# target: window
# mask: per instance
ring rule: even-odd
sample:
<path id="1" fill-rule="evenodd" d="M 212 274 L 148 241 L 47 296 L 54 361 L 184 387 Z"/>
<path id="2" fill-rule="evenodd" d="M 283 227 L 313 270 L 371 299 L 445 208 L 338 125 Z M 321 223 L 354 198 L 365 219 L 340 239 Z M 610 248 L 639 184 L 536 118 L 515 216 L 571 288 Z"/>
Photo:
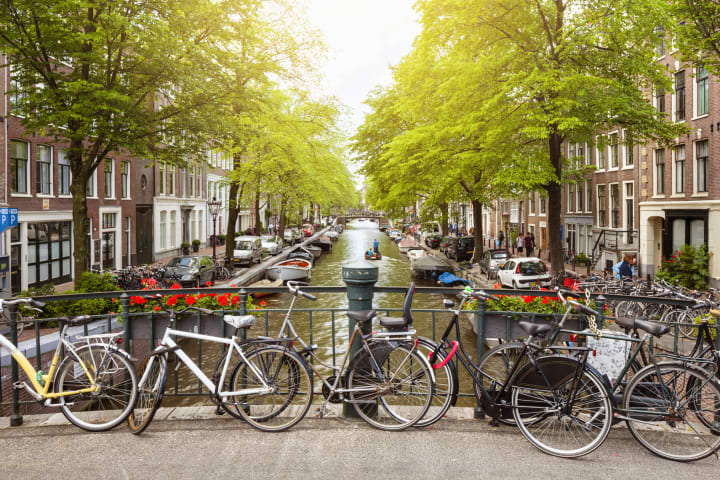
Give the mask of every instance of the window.
<path id="1" fill-rule="evenodd" d="M 103 229 L 114 228 L 116 227 L 116 214 L 114 213 L 103 213 L 102 216 L 102 227 Z"/>
<path id="2" fill-rule="evenodd" d="M 541 196 L 540 199 L 540 215 L 545 215 L 546 213 L 546 198 L 543 196 Z"/>
<path id="3" fill-rule="evenodd" d="M 633 242 L 632 230 L 634 229 L 634 185 L 632 182 L 624 183 L 624 194 L 625 206 L 624 219 L 625 229 L 627 230 L 626 237 L 626 244 L 632 244 Z"/>
<path id="4" fill-rule="evenodd" d="M 60 148 L 58 151 L 58 195 L 70 195 L 71 172 L 70 165 L 66 150 Z"/>
<path id="5" fill-rule="evenodd" d="M 130 163 L 124 160 L 121 164 L 121 198 L 130 198 Z"/>
<path id="6" fill-rule="evenodd" d="M 70 246 L 71 240 L 71 222 L 31 223 L 27 224 L 27 272 L 28 286 L 37 286 L 48 283 L 64 283 L 71 280 L 71 262 L 72 254 Z"/>
<path id="7" fill-rule="evenodd" d="M 97 170 L 94 170 L 89 179 L 86 188 L 86 195 L 91 198 L 97 196 L 96 188 L 96 184 Z"/>
<path id="8" fill-rule="evenodd" d="M 598 185 L 597 188 L 598 215 L 598 226 L 603 227 L 607 226 L 607 218 L 606 189 L 606 185 Z"/>
<path id="9" fill-rule="evenodd" d="M 581 182 L 577 184 L 577 209 L 576 207 L 577 212 L 582 212 L 584 207 L 583 208 L 584 194 L 583 190 L 584 186 L 584 182 Z"/>
<path id="10" fill-rule="evenodd" d="M 568 185 L 567 183 L 567 211 L 569 212 L 573 212 L 574 210 L 574 204 L 575 194 L 574 185 L 573 183 L 569 183 Z"/>
<path id="11" fill-rule="evenodd" d="M 167 249 L 167 232 L 166 234 L 167 226 L 167 211 L 160 211 L 160 249 Z"/>
<path id="12" fill-rule="evenodd" d="M 587 212 L 591 212 L 592 203 L 591 202 L 592 188 L 592 184 L 590 180 L 587 180 L 586 183 L 585 190 L 586 196 L 585 211 Z"/>
<path id="13" fill-rule="evenodd" d="M 19 68 L 16 64 L 11 66 L 10 81 L 10 107 L 14 114 L 18 115 L 22 115 L 22 102 L 27 96 L 27 90 L 19 79 L 21 73 Z"/>
<path id="14" fill-rule="evenodd" d="M 194 166 L 190 166 L 188 170 L 189 175 L 188 188 L 188 196 L 190 197 L 194 196 L 194 192 L 195 170 Z"/>
<path id="15" fill-rule="evenodd" d="M 619 212 L 620 214 L 619 206 L 620 202 L 619 195 L 619 186 L 616 182 L 610 185 L 610 196 L 611 218 L 611 228 L 620 228 L 620 219 Z"/>
<path id="16" fill-rule="evenodd" d="M 657 86 L 656 91 L 656 107 L 658 111 L 659 112 L 663 113 L 666 111 L 665 106 L 665 95 L 664 88 L 661 86 Z"/>
<path id="17" fill-rule="evenodd" d="M 11 141 L 11 182 L 11 190 L 13 193 L 28 194 L 28 144 L 23 142 L 15 141 Z"/>
<path id="18" fill-rule="evenodd" d="M 105 158 L 104 163 L 104 198 L 114 198 L 114 160 Z"/>
<path id="19" fill-rule="evenodd" d="M 52 151 L 51 147 L 42 145 L 37 145 L 37 194 L 44 195 L 52 195 Z"/>
<path id="20" fill-rule="evenodd" d="M 170 211 L 170 223 L 169 246 L 174 249 L 177 245 L 176 244 L 176 211 Z"/>
<path id="21" fill-rule="evenodd" d="M 619 149 L 618 134 L 614 133 L 609 135 L 610 141 L 610 168 L 614 168 L 614 169 L 618 168 L 619 164 Z"/>
<path id="22" fill-rule="evenodd" d="M 606 160 L 605 155 L 606 155 L 604 146 L 598 146 L 597 151 L 597 168 L 601 170 L 604 170 L 606 166 Z"/>
<path id="23" fill-rule="evenodd" d="M 704 140 L 696 143 L 696 192 L 708 192 L 708 141 Z"/>
<path id="24" fill-rule="evenodd" d="M 665 42 L 665 33 L 663 27 L 658 27 L 655 29 L 656 41 L 656 53 L 658 57 L 663 57 L 665 54 L 666 43 Z"/>
<path id="25" fill-rule="evenodd" d="M 676 147 L 675 148 L 675 167 L 674 171 L 675 187 L 675 193 L 685 193 L 685 145 L 681 145 Z"/>
<path id="26" fill-rule="evenodd" d="M 624 152 L 624 167 L 630 167 L 634 165 L 634 143 L 631 137 L 625 131 L 624 136 L 624 146 L 623 144 Z"/>
<path id="27" fill-rule="evenodd" d="M 159 194 L 164 196 L 165 192 L 165 165 L 161 163 L 159 166 Z"/>
<path id="28" fill-rule="evenodd" d="M 655 195 L 661 195 L 665 193 L 665 149 L 659 149 L 655 151 Z"/>
<path id="29" fill-rule="evenodd" d="M 535 194 L 534 192 L 529 195 L 528 204 L 529 215 L 535 215 Z"/>
<path id="30" fill-rule="evenodd" d="M 708 73 L 704 66 L 698 66 L 697 69 L 696 79 L 697 107 L 696 116 L 700 116 L 708 114 L 709 96 L 708 87 L 709 89 Z"/>
<path id="31" fill-rule="evenodd" d="M 685 74 L 684 70 L 675 74 L 675 121 L 685 121 Z"/>
<path id="32" fill-rule="evenodd" d="M 169 168 L 168 166 L 168 195 L 175 195 L 175 168 L 174 166 L 170 166 Z"/>

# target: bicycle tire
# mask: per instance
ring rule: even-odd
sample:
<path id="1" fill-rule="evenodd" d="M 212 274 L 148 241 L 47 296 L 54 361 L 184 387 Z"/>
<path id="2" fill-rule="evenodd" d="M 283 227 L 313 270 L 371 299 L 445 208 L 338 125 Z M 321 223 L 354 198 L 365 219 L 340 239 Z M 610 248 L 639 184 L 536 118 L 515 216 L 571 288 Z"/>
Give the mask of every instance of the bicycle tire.
<path id="1" fill-rule="evenodd" d="M 312 402 L 313 392 L 313 381 L 305 361 L 296 353 L 280 346 L 265 346 L 253 351 L 246 355 L 247 360 L 239 363 L 234 370 L 230 381 L 231 391 L 236 392 L 246 389 L 263 387 L 263 381 L 274 390 L 268 393 L 246 394 L 238 394 L 228 397 L 222 407 L 231 410 L 252 426 L 262 431 L 280 431 L 288 429 L 300 421 L 308 411 Z M 253 368 L 262 374 L 262 380 L 254 373 Z"/>
<path id="2" fill-rule="evenodd" d="M 508 376 L 515 364 L 520 360 L 523 360 L 519 368 L 527 361 L 527 355 L 522 358 L 519 357 L 525 345 L 520 342 L 510 342 L 495 346 L 485 353 L 478 364 L 480 372 L 476 372 L 476 376 L 481 380 L 483 388 L 493 397 L 493 390 L 497 390 L 503 387 Z M 498 422 L 508 425 L 516 425 L 511 407 L 501 408 L 500 416 L 497 418 Z M 480 400 L 482 393 L 477 383 L 473 380 L 473 387 L 476 398 Z M 505 401 L 510 404 L 511 391 L 507 391 Z"/>
<path id="3" fill-rule="evenodd" d="M 135 407 L 127 419 L 129 428 L 133 434 L 140 434 L 147 428 L 152 421 L 157 410 L 161 404 L 165 391 L 167 376 L 167 355 L 151 355 L 146 357 L 141 364 L 138 370 L 138 399 Z M 145 373 L 149 367 L 148 374 Z"/>
<path id="4" fill-rule="evenodd" d="M 537 448 L 550 455 L 567 458 L 573 458 L 589 454 L 600 446 L 608 436 L 613 418 L 611 401 L 601 379 L 588 369 L 582 369 L 579 378 L 572 376 L 567 380 L 552 386 L 512 385 L 513 413 L 517 424 L 524 436 Z M 528 364 L 522 370 L 535 369 L 535 366 Z M 515 378 L 520 377 L 522 372 L 518 372 Z M 563 358 L 558 356 L 545 358 Z"/>
<path id="5" fill-rule="evenodd" d="M 388 431 L 399 431 L 414 425 L 425 416 L 432 400 L 432 375 L 426 361 L 416 349 L 409 348 L 404 345 L 399 345 L 388 353 L 380 366 L 384 380 L 378 378 L 379 372 L 365 365 L 358 365 L 348 372 L 348 399 L 360 417 L 373 427 Z"/>
<path id="6" fill-rule="evenodd" d="M 720 424 L 717 417 L 717 405 L 720 405 L 720 388 L 715 380 L 711 379 L 705 371 L 675 362 L 669 362 L 656 365 L 649 365 L 633 376 L 626 388 L 623 399 L 623 408 L 626 412 L 626 422 L 631 433 L 639 443 L 656 455 L 667 459 L 685 462 L 703 459 L 720 449 Z M 702 419 L 699 424 L 690 421 L 692 417 Z M 708 427 L 715 424 L 715 428 Z"/>
<path id="7" fill-rule="evenodd" d="M 433 394 L 430 407 L 424 416 L 413 427 L 424 427 L 432 425 L 444 417 L 449 409 L 456 402 L 458 382 L 456 366 L 454 362 L 450 360 L 442 367 L 434 370 L 435 384 L 434 382 Z M 427 358 L 435 349 L 437 344 L 428 338 L 422 337 L 417 337 L 418 343 L 418 351 Z M 444 349 L 440 349 L 437 357 L 436 364 L 441 364 L 447 357 L 447 353 Z"/>
<path id="8" fill-rule="evenodd" d="M 99 387 L 99 391 L 59 397 L 59 406 L 62 412 L 71 423 L 87 431 L 103 431 L 113 428 L 125 420 L 133 410 L 138 397 L 136 369 L 123 352 L 97 344 L 80 347 L 76 353 L 90 371 Z M 53 380 L 54 392 L 59 393 L 93 387 L 81 365 L 74 356 L 70 355 L 63 359 Z"/>

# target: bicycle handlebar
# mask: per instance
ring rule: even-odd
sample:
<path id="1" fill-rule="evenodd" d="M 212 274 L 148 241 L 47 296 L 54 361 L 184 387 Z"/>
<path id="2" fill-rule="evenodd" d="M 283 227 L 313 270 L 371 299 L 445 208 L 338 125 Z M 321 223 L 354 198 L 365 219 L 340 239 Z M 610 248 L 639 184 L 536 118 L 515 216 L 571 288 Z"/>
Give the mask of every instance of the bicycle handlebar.
<path id="1" fill-rule="evenodd" d="M 290 292 L 294 295 L 300 295 L 310 300 L 316 301 L 316 297 L 308 293 L 299 290 L 299 286 L 307 286 L 308 284 L 307 282 L 297 281 L 288 281 L 287 286 Z"/>
<path id="2" fill-rule="evenodd" d="M 19 298 L 12 300 L 0 299 L 0 311 L 2 311 L 3 305 L 7 304 L 10 305 L 24 304 L 28 304 L 32 305 L 36 307 L 42 308 L 46 306 L 47 303 L 36 300 L 32 298 L 26 298 Z"/>

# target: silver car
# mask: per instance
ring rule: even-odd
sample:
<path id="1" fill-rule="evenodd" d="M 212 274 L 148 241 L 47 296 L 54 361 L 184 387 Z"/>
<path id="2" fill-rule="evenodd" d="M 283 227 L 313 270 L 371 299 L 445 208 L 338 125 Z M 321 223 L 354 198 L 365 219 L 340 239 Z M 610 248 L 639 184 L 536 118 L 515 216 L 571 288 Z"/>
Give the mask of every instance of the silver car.
<path id="1" fill-rule="evenodd" d="M 266 235 L 262 235 L 261 240 L 262 250 L 270 255 L 276 255 L 282 252 L 282 245 L 278 238 L 274 236 Z"/>

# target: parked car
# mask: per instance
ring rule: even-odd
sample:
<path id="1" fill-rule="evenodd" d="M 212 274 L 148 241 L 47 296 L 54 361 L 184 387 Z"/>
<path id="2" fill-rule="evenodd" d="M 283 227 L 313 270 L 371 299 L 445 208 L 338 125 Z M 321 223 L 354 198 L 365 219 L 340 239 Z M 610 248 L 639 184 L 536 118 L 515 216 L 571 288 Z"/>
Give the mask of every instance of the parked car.
<path id="1" fill-rule="evenodd" d="M 509 258 L 498 272 L 498 278 L 501 285 L 516 288 L 526 288 L 549 287 L 551 284 L 551 279 L 546 264 L 536 257 Z"/>
<path id="2" fill-rule="evenodd" d="M 171 285 L 177 283 L 184 287 L 197 287 L 204 286 L 209 282 L 214 282 L 215 278 L 215 265 L 211 257 L 207 256 L 179 256 L 171 259 L 168 263 L 165 268 L 164 278 L 167 285 Z"/>
<path id="3" fill-rule="evenodd" d="M 438 248 L 440 244 L 442 237 L 440 234 L 436 233 L 429 235 L 425 237 L 425 245 L 431 248 Z"/>
<path id="4" fill-rule="evenodd" d="M 489 279 L 497 277 L 497 273 L 499 270 L 509 258 L 509 252 L 505 249 L 492 249 L 488 250 L 485 250 L 479 263 L 481 272 L 486 274 Z"/>
<path id="5" fill-rule="evenodd" d="M 441 238 L 440 242 L 438 247 L 441 252 L 447 255 L 448 248 L 448 244 L 449 244 L 451 238 L 455 238 L 453 237 L 448 235 Z"/>
<path id="6" fill-rule="evenodd" d="M 282 244 L 277 237 L 269 235 L 261 236 L 261 241 L 262 249 L 263 253 L 267 253 L 270 255 L 276 255 L 282 252 Z"/>
<path id="7" fill-rule="evenodd" d="M 305 237 L 309 237 L 313 235 L 315 230 L 312 224 L 304 224 L 302 227 L 302 232 Z"/>
<path id="8" fill-rule="evenodd" d="M 232 262 L 234 267 L 241 266 L 249 266 L 255 262 L 260 263 L 262 259 L 262 245 L 260 237 L 254 236 L 240 236 L 235 239 Z"/>
<path id="9" fill-rule="evenodd" d="M 446 248 L 447 252 L 446 254 L 448 258 L 452 258 L 457 261 L 469 260 L 472 258 L 474 250 L 474 237 L 470 236 L 463 236 L 461 237 L 450 237 Z"/>

